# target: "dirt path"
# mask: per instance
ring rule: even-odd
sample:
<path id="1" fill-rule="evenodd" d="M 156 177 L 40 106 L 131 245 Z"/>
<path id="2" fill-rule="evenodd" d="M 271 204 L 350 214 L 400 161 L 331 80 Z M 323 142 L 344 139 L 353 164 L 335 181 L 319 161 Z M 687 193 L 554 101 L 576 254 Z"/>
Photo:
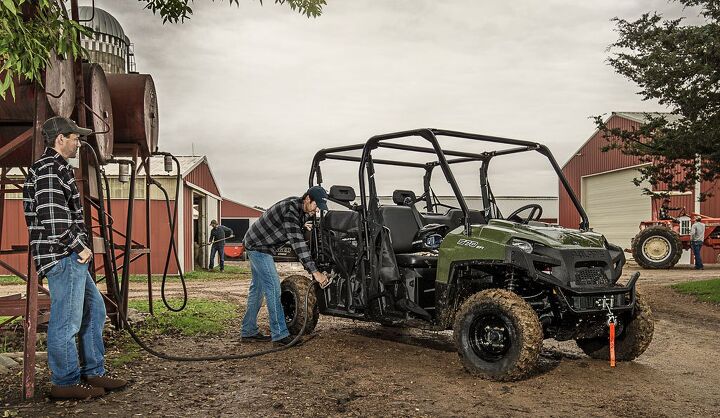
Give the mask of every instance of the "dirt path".
<path id="1" fill-rule="evenodd" d="M 675 282 L 720 276 L 719 268 L 698 272 L 682 268 L 669 271 L 643 271 L 638 288 L 648 296 L 656 316 L 655 337 L 648 351 L 635 362 L 621 363 L 613 370 L 605 362 L 588 359 L 572 342 L 545 341 L 541 365 L 534 376 L 522 382 L 498 383 L 479 380 L 463 372 L 449 332 L 438 333 L 392 328 L 321 316 L 316 337 L 297 348 L 251 360 L 220 363 L 176 363 L 147 357 L 114 372 L 133 379 L 128 390 L 108 395 L 100 401 L 73 403 L 18 403 L 19 377 L 2 379 L 11 387 L 0 392 L 1 402 L 22 416 L 72 415 L 233 416 L 380 416 L 609 416 L 717 416 L 720 411 L 720 307 L 696 302 L 693 298 L 676 294 L 667 286 Z M 159 342 L 161 349 L 181 354 L 200 354 L 227 352 L 247 352 L 269 346 L 261 343 L 239 344 L 232 334 L 206 341 L 167 339 Z M 244 278 L 237 281 L 189 283 L 190 295 L 232 300 L 244 304 L 248 282 Z M 47 385 L 47 372 L 41 369 L 38 382 L 41 390 Z M 177 294 L 176 285 L 168 293 Z M 140 285 L 136 295 L 143 295 Z"/>

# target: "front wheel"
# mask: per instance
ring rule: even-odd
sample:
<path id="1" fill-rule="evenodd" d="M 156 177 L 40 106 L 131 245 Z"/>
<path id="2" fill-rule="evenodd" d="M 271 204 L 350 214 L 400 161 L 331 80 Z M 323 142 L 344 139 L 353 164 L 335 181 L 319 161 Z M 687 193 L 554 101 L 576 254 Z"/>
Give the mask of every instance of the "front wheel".
<path id="1" fill-rule="evenodd" d="M 621 334 L 616 337 L 615 346 L 616 360 L 621 361 L 631 361 L 643 354 L 648 347 L 652 340 L 654 332 L 654 323 L 651 310 L 649 305 L 645 298 L 639 294 L 636 294 L 636 306 L 634 311 L 634 315 L 624 327 Z M 586 339 L 580 339 L 576 340 L 578 346 L 589 356 L 594 359 L 609 360 L 609 338 L 607 335 L 601 337 Z"/>
<path id="2" fill-rule="evenodd" d="M 285 319 L 288 330 L 293 335 L 299 334 L 303 329 L 303 325 L 308 321 L 303 334 L 310 334 L 316 326 L 319 318 L 319 309 L 314 284 L 309 278 L 301 275 L 294 275 L 286 278 L 281 282 L 281 302 L 285 315 Z M 308 294 L 307 307 L 305 303 Z"/>
<path id="3" fill-rule="evenodd" d="M 466 300 L 456 315 L 454 326 L 454 336 L 459 355 L 465 368 L 473 374 L 493 380 L 508 381 L 525 378 L 535 367 L 542 347 L 543 333 L 541 325 L 535 312 L 521 297 L 509 291 L 500 289 L 490 289 L 475 294 Z"/>

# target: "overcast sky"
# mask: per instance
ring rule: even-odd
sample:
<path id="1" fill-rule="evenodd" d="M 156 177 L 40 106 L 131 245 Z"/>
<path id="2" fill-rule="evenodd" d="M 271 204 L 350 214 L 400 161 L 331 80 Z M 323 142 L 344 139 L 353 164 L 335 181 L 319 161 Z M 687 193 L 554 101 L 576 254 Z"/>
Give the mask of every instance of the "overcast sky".
<path id="1" fill-rule="evenodd" d="M 607 46 L 617 39 L 611 17 L 636 18 L 644 11 L 660 10 L 676 16 L 679 8 L 664 1 L 605 0 L 601 2 L 561 0 L 520 0 L 497 2 L 470 0 L 329 0 L 320 18 L 309 19 L 271 1 L 240 0 L 240 7 L 207 0 L 195 0 L 193 19 L 177 25 L 166 24 L 133 0 L 96 0 L 96 5 L 117 17 L 134 46 L 138 72 L 152 74 L 158 92 L 160 121 L 160 149 L 183 155 L 206 155 L 224 197 L 266 207 L 289 195 L 299 195 L 307 188 L 310 159 L 319 148 L 363 142 L 375 134 L 424 127 L 434 127 L 538 141 L 548 145 L 562 166 L 595 130 L 589 116 L 618 111 L 663 111 L 657 104 L 641 101 L 635 85 L 618 75 L 607 64 Z M 496 195 L 557 195 L 557 180 L 546 161 L 536 158 L 498 160 L 491 173 Z M 420 173 L 406 170 L 378 178 L 381 193 L 421 184 L 417 178 Z M 348 163 L 332 165 L 323 184 L 347 184 L 357 187 L 357 167 Z M 466 194 L 477 194 L 476 167 L 458 171 Z M 456 148 L 483 150 L 479 144 L 458 144 Z"/>

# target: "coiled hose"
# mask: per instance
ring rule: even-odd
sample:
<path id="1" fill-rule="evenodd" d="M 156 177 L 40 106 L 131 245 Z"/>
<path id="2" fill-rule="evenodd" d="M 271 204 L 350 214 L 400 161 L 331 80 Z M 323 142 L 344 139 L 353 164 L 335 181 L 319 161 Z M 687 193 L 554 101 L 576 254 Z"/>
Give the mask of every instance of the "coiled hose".
<path id="1" fill-rule="evenodd" d="M 298 344 L 305 333 L 308 322 L 308 315 L 305 315 L 301 331 L 294 337 L 292 341 L 283 346 L 248 353 L 192 357 L 178 356 L 165 353 L 155 350 L 142 340 L 133 330 L 131 325 L 120 308 L 118 307 L 123 306 L 122 296 L 120 296 L 120 292 L 116 292 L 115 299 L 111 302 L 115 303 L 119 317 L 127 331 L 135 342 L 143 349 L 150 354 L 159 358 L 174 361 L 184 362 L 217 361 L 236 360 L 252 358 L 274 353 L 286 350 Z M 96 165 L 97 169 L 101 169 L 96 151 L 86 141 L 80 141 L 86 148 L 90 149 Z M 312 290 L 313 286 L 309 286 L 305 296 L 305 312 L 308 312 L 309 299 L 309 295 Z M 187 300 L 187 291 L 183 283 L 184 292 L 185 296 L 183 306 L 174 312 L 181 310 L 185 307 Z M 100 210 L 105 212 L 104 201 L 100 199 Z M 109 243 L 105 242 L 106 249 Z M 170 258 L 170 250 L 167 257 Z M 165 272 L 167 274 L 167 263 Z M 178 164 L 178 174 L 179 172 L 179 162 Z M 149 179 L 149 173 L 146 174 Z M 170 210 L 168 202 L 168 211 Z M 128 265 L 123 268 L 129 268 Z"/>

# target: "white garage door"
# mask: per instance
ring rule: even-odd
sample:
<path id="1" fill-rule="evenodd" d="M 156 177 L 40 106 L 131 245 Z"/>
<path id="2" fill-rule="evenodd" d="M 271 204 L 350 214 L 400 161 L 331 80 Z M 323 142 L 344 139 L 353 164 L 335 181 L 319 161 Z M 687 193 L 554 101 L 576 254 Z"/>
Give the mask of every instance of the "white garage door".
<path id="1" fill-rule="evenodd" d="M 631 240 L 639 230 L 639 222 L 651 219 L 651 203 L 650 196 L 642 194 L 641 187 L 635 186 L 631 181 L 639 175 L 637 169 L 626 169 L 608 173 L 585 177 L 582 181 L 582 201 L 589 218 L 590 224 L 594 231 L 604 234 L 608 241 L 625 249 L 630 248 Z"/>

